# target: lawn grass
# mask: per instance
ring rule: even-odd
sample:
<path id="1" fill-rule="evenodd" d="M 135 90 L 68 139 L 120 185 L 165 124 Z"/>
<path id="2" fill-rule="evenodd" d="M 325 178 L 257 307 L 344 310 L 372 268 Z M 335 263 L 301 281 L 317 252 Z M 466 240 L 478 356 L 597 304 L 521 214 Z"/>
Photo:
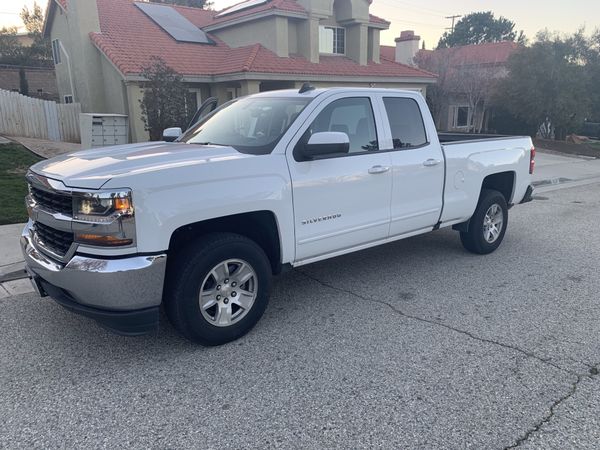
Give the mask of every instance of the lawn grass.
<path id="1" fill-rule="evenodd" d="M 24 199 L 27 194 L 27 184 L 24 177 L 29 167 L 42 159 L 35 155 L 19 144 L 11 144 L 0 145 L 0 225 L 15 223 L 26 222 L 28 218 L 24 202 Z"/>

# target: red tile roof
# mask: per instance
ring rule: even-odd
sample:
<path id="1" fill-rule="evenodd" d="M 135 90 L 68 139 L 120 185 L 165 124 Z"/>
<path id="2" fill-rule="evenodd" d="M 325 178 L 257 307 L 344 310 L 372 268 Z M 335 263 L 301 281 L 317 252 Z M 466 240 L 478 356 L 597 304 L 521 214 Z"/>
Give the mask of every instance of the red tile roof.
<path id="1" fill-rule="evenodd" d="M 215 24 L 223 23 L 251 15 L 267 11 L 274 10 L 288 12 L 298 13 L 307 15 L 307 10 L 294 0 L 271 0 L 257 6 L 246 8 L 234 13 L 219 17 L 217 17 L 221 12 L 232 7 L 245 2 L 246 0 L 224 9 L 216 12 L 212 23 Z M 391 23 L 375 15 L 369 14 L 370 23 L 377 24 L 388 25 Z"/>
<path id="2" fill-rule="evenodd" d="M 385 25 L 390 25 L 390 22 L 384 19 L 369 13 L 370 23 L 373 23 Z"/>
<path id="3" fill-rule="evenodd" d="M 385 60 L 380 64 L 370 62 L 366 65 L 361 66 L 351 59 L 343 56 L 328 56 L 320 55 L 320 63 L 312 63 L 300 56 L 291 56 L 287 58 L 278 57 L 272 52 L 259 45 L 259 49 L 248 71 L 264 73 L 277 73 L 311 75 L 354 76 L 395 77 L 417 77 L 434 78 L 433 75 L 413 67 Z"/>
<path id="4" fill-rule="evenodd" d="M 220 11 L 214 13 L 215 16 L 212 23 L 216 24 L 225 22 L 250 15 L 260 13 L 265 11 L 274 10 L 307 14 L 307 11 L 299 4 L 293 0 L 272 0 L 256 6 L 243 9 L 234 13 L 225 15 L 217 18 L 220 12 L 235 6 L 233 5 Z"/>
<path id="5" fill-rule="evenodd" d="M 419 50 L 418 57 L 425 59 L 435 57 L 435 55 L 449 55 L 449 61 L 454 66 L 458 66 L 480 64 L 504 64 L 512 53 L 519 48 L 519 44 L 511 41 L 503 41 L 503 42 L 479 44 L 432 50 Z M 395 46 L 381 46 L 381 57 L 392 62 L 395 58 Z"/>
<path id="6" fill-rule="evenodd" d="M 349 58 L 341 56 L 321 56 L 319 64 L 309 62 L 306 58 L 299 56 L 279 57 L 271 51 L 258 44 L 235 48 L 231 48 L 211 34 L 216 45 L 206 45 L 176 41 L 129 0 L 97 0 L 101 33 L 89 33 L 92 40 L 123 74 L 139 74 L 153 56 L 161 57 L 169 66 L 182 75 L 193 76 L 209 76 L 243 72 L 272 73 L 295 75 L 330 75 L 338 77 L 352 76 L 385 77 L 405 77 L 434 78 L 431 73 L 383 59 L 381 64 L 370 63 L 363 67 Z M 186 7 L 174 6 L 176 10 L 197 26 L 202 27 L 214 23 L 214 11 Z M 297 4 L 292 0 L 273 0 L 269 4 Z"/>
<path id="7" fill-rule="evenodd" d="M 67 0 L 56 0 L 63 8 L 64 9 L 66 10 L 67 8 Z"/>

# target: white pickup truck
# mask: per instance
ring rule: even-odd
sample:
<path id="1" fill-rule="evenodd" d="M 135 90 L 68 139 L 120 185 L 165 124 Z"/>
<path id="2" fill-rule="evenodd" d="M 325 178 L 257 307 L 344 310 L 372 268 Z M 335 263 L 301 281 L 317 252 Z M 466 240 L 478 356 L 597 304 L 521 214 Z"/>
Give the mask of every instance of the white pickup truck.
<path id="1" fill-rule="evenodd" d="M 465 249 L 483 255 L 497 249 L 507 229 L 509 207 L 531 200 L 535 150 L 529 137 L 497 137 L 455 141 L 449 135 L 439 137 L 422 95 L 409 91 L 357 88 L 315 89 L 305 86 L 299 91 L 289 90 L 262 93 L 236 99 L 214 110 L 172 142 L 152 142 L 80 151 L 35 164 L 27 174 L 30 192 L 26 200 L 30 218 L 20 238 L 28 271 L 40 295 L 50 295 L 60 304 L 76 312 L 94 318 L 99 324 L 122 334 L 141 334 L 157 328 L 161 303 L 174 326 L 186 337 L 204 345 L 217 345 L 239 338 L 255 325 L 267 307 L 272 276 L 289 267 L 295 267 L 450 226 L 459 232 Z"/>

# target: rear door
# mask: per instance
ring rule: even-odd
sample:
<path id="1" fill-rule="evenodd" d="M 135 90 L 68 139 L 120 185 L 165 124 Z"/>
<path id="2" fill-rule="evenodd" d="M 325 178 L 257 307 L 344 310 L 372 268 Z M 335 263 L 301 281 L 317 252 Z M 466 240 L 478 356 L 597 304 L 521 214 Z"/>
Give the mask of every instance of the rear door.
<path id="1" fill-rule="evenodd" d="M 380 116 L 374 97 L 360 93 L 355 97 L 339 94 L 329 97 L 317 106 L 288 146 L 286 154 L 292 181 L 295 222 L 296 261 L 305 261 L 329 254 L 339 252 L 388 238 L 392 181 L 391 176 L 391 154 L 379 151 L 379 136 L 381 132 L 375 119 Z M 307 141 L 313 132 L 333 131 L 347 133 L 350 143 L 350 150 L 347 155 L 318 159 L 310 161 L 298 161 L 294 156 L 294 146 Z"/>
<path id="2" fill-rule="evenodd" d="M 393 182 L 391 210 L 390 237 L 406 234 L 434 226 L 439 220 L 442 207 L 444 176 L 444 157 L 437 139 L 429 135 L 423 119 L 422 107 L 426 107 L 424 101 L 415 96 L 384 94 L 379 96 L 379 101 L 384 114 L 383 127 L 386 133 L 385 150 L 391 150 L 390 154 L 392 163 L 392 184 Z"/>

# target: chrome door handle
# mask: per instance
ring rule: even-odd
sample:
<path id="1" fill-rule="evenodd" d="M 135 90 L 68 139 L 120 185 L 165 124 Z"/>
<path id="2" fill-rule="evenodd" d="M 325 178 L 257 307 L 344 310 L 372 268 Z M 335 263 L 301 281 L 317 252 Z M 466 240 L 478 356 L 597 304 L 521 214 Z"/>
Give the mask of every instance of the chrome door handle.
<path id="1" fill-rule="evenodd" d="M 389 171 L 390 167 L 388 166 L 375 165 L 368 170 L 369 174 L 381 174 L 386 172 Z"/>
<path id="2" fill-rule="evenodd" d="M 429 159 L 423 162 L 423 166 L 430 167 L 435 166 L 441 163 L 441 160 L 435 159 Z"/>

